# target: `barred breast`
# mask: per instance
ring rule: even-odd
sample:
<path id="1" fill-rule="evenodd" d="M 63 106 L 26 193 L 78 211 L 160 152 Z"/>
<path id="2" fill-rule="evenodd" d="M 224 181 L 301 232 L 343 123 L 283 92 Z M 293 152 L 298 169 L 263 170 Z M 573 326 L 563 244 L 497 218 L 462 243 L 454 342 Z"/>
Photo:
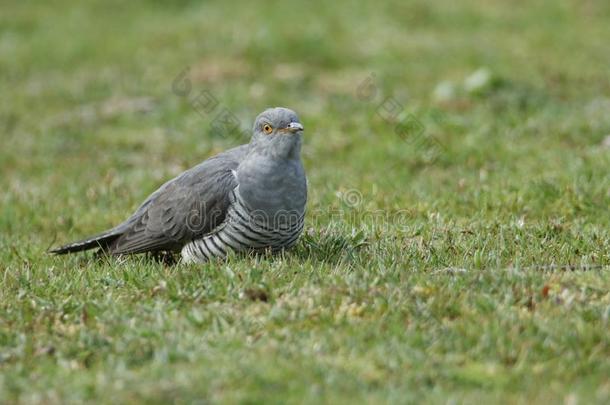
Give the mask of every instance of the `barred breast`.
<path id="1" fill-rule="evenodd" d="M 293 246 L 302 232 L 304 225 L 304 212 L 279 212 L 271 217 L 262 211 L 250 209 L 239 195 L 239 186 L 231 192 L 231 204 L 227 212 L 227 216 L 222 224 L 207 235 L 200 239 L 194 240 L 183 247 L 181 254 L 183 261 L 187 263 L 205 262 L 216 257 L 223 258 L 231 251 L 236 252 L 266 250 L 278 251 Z"/>

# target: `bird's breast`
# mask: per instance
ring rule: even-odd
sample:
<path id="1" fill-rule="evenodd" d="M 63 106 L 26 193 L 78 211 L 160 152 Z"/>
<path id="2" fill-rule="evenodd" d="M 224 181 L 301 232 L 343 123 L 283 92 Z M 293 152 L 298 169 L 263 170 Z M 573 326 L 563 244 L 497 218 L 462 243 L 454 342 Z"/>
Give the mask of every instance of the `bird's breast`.
<path id="1" fill-rule="evenodd" d="M 255 162 L 246 162 L 239 167 L 237 171 L 238 186 L 237 191 L 245 206 L 255 212 L 272 216 L 293 213 L 300 216 L 304 213 L 307 196 L 307 189 L 305 173 L 300 160 L 289 160 L 259 159 Z"/>

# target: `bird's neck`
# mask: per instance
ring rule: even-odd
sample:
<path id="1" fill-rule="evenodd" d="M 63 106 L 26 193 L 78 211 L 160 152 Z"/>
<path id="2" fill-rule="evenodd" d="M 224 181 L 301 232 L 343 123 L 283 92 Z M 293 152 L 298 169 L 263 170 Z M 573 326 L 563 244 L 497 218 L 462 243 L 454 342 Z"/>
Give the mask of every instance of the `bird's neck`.
<path id="1" fill-rule="evenodd" d="M 290 154 L 283 157 L 278 157 L 273 154 L 265 153 L 260 154 L 252 150 L 237 168 L 238 191 L 240 196 L 251 209 L 263 211 L 272 216 L 279 211 L 289 211 L 302 212 L 306 203 L 307 191 L 304 169 L 299 155 L 294 156 Z"/>

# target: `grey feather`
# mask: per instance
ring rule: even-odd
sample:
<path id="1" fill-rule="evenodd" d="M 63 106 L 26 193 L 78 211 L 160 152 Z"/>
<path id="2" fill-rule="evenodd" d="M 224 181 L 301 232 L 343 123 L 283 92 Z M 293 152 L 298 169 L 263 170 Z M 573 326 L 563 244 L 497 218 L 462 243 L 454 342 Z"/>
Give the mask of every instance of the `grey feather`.
<path id="1" fill-rule="evenodd" d="M 51 250 L 50 253 L 61 254 L 75 252 L 100 247 L 112 254 L 121 254 L 163 251 L 179 251 L 184 244 L 211 231 L 224 220 L 229 202 L 229 193 L 237 184 L 232 171 L 236 169 L 248 151 L 248 145 L 242 145 L 215 156 L 188 170 L 163 185 L 145 200 L 132 216 L 116 227 L 98 235 Z"/>
<path id="2" fill-rule="evenodd" d="M 184 261 L 201 262 L 215 256 L 225 256 L 229 250 L 268 249 L 275 251 L 292 246 L 302 231 L 307 195 L 306 177 L 300 157 L 303 127 L 294 111 L 283 108 L 272 108 L 261 113 L 255 121 L 250 143 L 232 149 L 211 158 L 166 183 L 146 199 L 131 217 L 116 227 L 97 235 L 51 250 L 52 253 L 61 254 L 97 248 L 114 255 L 133 254 L 148 252 L 181 252 Z"/>

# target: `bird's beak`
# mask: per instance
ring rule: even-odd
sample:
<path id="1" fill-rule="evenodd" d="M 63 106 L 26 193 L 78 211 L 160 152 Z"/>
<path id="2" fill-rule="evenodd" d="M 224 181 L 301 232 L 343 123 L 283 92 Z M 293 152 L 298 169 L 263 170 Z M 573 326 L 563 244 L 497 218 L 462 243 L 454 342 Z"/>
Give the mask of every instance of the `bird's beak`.
<path id="1" fill-rule="evenodd" d="M 285 129 L 285 130 L 290 132 L 293 133 L 304 130 L 303 129 L 303 125 L 301 123 L 295 122 L 291 122 Z"/>

